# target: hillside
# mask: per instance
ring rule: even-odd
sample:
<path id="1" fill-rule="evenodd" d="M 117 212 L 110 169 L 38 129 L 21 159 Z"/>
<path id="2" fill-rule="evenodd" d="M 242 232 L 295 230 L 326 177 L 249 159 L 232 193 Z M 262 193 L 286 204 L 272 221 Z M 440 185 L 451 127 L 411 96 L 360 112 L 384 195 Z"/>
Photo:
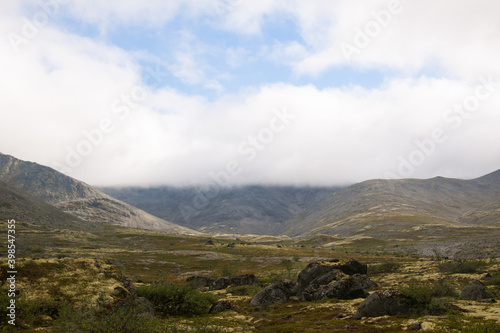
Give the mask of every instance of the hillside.
<path id="1" fill-rule="evenodd" d="M 371 180 L 356 184 L 331 195 L 321 202 L 307 209 L 285 223 L 283 233 L 290 236 L 324 234 L 350 236 L 358 234 L 384 238 L 395 238 L 404 233 L 426 225 L 437 225 L 448 228 L 471 226 L 499 226 L 500 170 L 480 178 L 472 180 L 449 179 L 440 177 L 424 180 L 411 179 L 397 180 Z"/>
<path id="2" fill-rule="evenodd" d="M 24 192 L 10 187 L 4 183 L 0 181 L 0 220 L 4 221 L 13 219 L 17 221 L 26 222 L 37 225 L 49 226 L 55 228 L 71 226 L 85 223 L 79 219 L 56 208 Z"/>
<path id="3" fill-rule="evenodd" d="M 22 161 L 11 156 L 0 154 L 0 180 L 9 186 L 27 193 L 73 216 L 88 222 L 97 222 L 128 227 L 191 234 L 196 232 L 156 217 L 132 206 L 115 199 L 84 183 L 60 173 L 50 168 L 35 163 Z"/>
<path id="4" fill-rule="evenodd" d="M 205 232 L 214 233 L 259 234 L 277 235 L 281 233 L 283 223 L 308 207 L 323 200 L 338 189 L 329 187 L 328 188 L 271 186 L 248 186 L 220 189 L 218 194 L 214 196 L 205 190 L 194 188 L 165 187 L 143 188 L 130 187 L 126 188 L 102 188 L 102 191 L 113 197 L 140 208 L 154 215 L 184 226 Z"/>

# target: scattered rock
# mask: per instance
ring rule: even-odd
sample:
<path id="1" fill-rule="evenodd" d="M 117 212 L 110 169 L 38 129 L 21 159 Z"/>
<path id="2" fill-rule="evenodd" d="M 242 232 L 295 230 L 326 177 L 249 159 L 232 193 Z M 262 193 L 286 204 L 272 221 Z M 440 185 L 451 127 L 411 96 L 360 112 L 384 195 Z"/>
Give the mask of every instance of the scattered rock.
<path id="1" fill-rule="evenodd" d="M 476 280 L 463 288 L 459 297 L 459 299 L 464 300 L 471 300 L 478 301 L 480 300 L 493 298 L 492 294 L 488 291 L 487 287 L 480 281 Z"/>
<path id="2" fill-rule="evenodd" d="M 408 326 L 408 329 L 411 330 L 421 330 L 422 328 L 422 323 L 421 321 L 417 321 L 413 323 Z"/>
<path id="3" fill-rule="evenodd" d="M 230 243 L 226 246 L 229 248 L 233 248 L 237 245 L 233 242 Z"/>
<path id="4" fill-rule="evenodd" d="M 207 246 L 214 246 L 215 245 L 213 241 L 214 240 L 209 239 L 211 240 L 209 240 L 204 244 Z"/>
<path id="5" fill-rule="evenodd" d="M 363 317 L 376 317 L 388 315 L 406 314 L 419 305 L 414 300 L 404 295 L 398 289 L 390 289 L 388 290 L 376 292 L 368 296 L 360 305 L 357 311 L 353 316 L 353 319 L 360 319 Z"/>
<path id="6" fill-rule="evenodd" d="M 180 273 L 180 269 L 179 268 L 175 268 L 170 271 L 172 273 Z"/>
<path id="7" fill-rule="evenodd" d="M 287 280 L 282 280 L 274 283 L 268 286 L 263 289 L 252 298 L 250 304 L 254 306 L 258 306 L 269 305 L 279 303 L 284 303 L 290 300 L 290 297 L 294 295 L 293 290 L 296 285 L 295 281 Z"/>
<path id="8" fill-rule="evenodd" d="M 241 242 L 242 240 L 240 238 L 236 238 L 235 241 Z"/>
<path id="9" fill-rule="evenodd" d="M 213 314 L 231 310 L 233 311 L 237 311 L 235 307 L 230 304 L 230 302 L 222 300 L 223 301 L 219 301 L 210 308 L 209 313 Z"/>

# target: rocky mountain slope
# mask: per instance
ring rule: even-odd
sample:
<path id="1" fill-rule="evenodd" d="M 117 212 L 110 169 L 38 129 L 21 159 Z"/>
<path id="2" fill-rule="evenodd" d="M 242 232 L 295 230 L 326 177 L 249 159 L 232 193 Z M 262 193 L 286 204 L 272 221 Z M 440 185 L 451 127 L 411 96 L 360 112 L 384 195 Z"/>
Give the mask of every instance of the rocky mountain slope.
<path id="1" fill-rule="evenodd" d="M 500 227 L 500 170 L 483 177 L 471 180 L 448 179 L 440 177 L 424 180 L 411 179 L 395 180 L 371 180 L 356 184 L 333 194 L 321 202 L 308 208 L 285 223 L 283 233 L 291 236 L 321 234 L 336 234 L 344 236 L 363 235 L 385 238 L 395 237 L 399 234 L 429 225 L 437 225 L 449 228 L 457 228 L 469 226 L 493 226 Z"/>
<path id="2" fill-rule="evenodd" d="M 55 227 L 72 226 L 78 223 L 84 223 L 83 221 L 69 214 L 63 212 L 57 208 L 42 201 L 24 192 L 11 187 L 0 181 L 0 220 L 4 221 L 13 219 L 19 222 L 26 222 L 34 224 Z"/>
<path id="3" fill-rule="evenodd" d="M 62 174 L 50 168 L 35 163 L 22 161 L 8 155 L 0 154 L 0 180 L 9 186 L 25 192 L 63 211 L 84 221 L 105 223 L 128 227 L 188 234 L 192 234 L 197 232 L 164 220 L 147 213 L 137 208 L 115 199 L 84 183 Z"/>
<path id="4" fill-rule="evenodd" d="M 308 207 L 323 200 L 339 188 L 333 188 L 262 186 L 247 186 L 218 189 L 218 193 L 192 187 L 180 188 L 165 187 L 143 188 L 130 187 L 126 188 L 102 188 L 102 191 L 118 199 L 140 208 L 154 215 L 184 226 L 206 232 L 215 233 L 256 234 L 276 235 L 281 233 L 284 222 Z"/>

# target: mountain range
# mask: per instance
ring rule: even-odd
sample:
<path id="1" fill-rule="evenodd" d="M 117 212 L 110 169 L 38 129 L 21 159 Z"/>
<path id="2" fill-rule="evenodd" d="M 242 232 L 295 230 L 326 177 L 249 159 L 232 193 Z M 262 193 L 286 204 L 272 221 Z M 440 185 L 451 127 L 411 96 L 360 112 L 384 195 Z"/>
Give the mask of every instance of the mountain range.
<path id="1" fill-rule="evenodd" d="M 220 188 L 215 191 L 200 187 L 190 187 L 178 188 L 165 186 L 148 188 L 129 187 L 121 188 L 101 188 L 101 190 L 111 196 L 140 208 L 154 215 L 181 225 L 201 231 L 216 234 L 224 233 L 241 234 L 278 235 L 282 233 L 284 223 L 305 209 L 320 202 L 339 189 L 334 187 L 303 187 L 281 186 L 259 186 L 255 185 L 226 188 Z"/>
<path id="2" fill-rule="evenodd" d="M 128 187 L 98 189 L 44 166 L 19 160 L 11 156 L 0 154 L 0 213 L 11 219 L 14 212 L 25 213 L 32 219 L 97 222 L 129 227 L 188 234 L 233 234 L 286 235 L 292 237 L 313 237 L 319 235 L 334 237 L 373 237 L 383 239 L 433 238 L 438 233 L 451 231 L 488 233 L 500 231 L 500 170 L 476 179 L 466 180 L 438 177 L 430 179 L 370 180 L 343 188 L 333 187 L 247 186 L 213 189 L 198 187 L 187 187 L 181 188 L 162 186 L 146 188 Z"/>

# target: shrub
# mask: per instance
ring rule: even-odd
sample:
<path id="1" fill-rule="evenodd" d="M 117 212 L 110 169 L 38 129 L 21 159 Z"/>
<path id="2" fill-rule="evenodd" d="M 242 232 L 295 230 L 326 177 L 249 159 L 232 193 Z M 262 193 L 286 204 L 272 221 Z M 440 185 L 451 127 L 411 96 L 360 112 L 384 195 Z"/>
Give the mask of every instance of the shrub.
<path id="1" fill-rule="evenodd" d="M 231 287 L 227 288 L 227 292 L 237 296 L 253 296 L 261 290 L 261 286 L 248 285 L 245 285 L 241 286 Z"/>
<path id="2" fill-rule="evenodd" d="M 197 315 L 207 313 L 210 307 L 217 302 L 216 297 L 211 294 L 206 294 L 195 290 L 188 286 L 177 286 L 167 282 L 161 282 L 145 286 L 139 287 L 137 290 L 139 296 L 147 298 L 153 305 L 156 311 L 165 315 Z"/>
<path id="3" fill-rule="evenodd" d="M 493 286 L 500 287 L 500 274 L 498 274 L 491 277 L 491 278 L 487 280 L 486 284 Z"/>
<path id="4" fill-rule="evenodd" d="M 491 322 L 489 323 L 483 323 L 472 325 L 473 326 L 463 327 L 461 330 L 462 333 L 500 333 L 500 324 Z"/>
<path id="5" fill-rule="evenodd" d="M 388 273 L 392 273 L 397 271 L 402 265 L 398 263 L 392 262 L 387 262 L 389 263 L 385 263 L 370 265 L 368 267 L 368 274 L 375 275 L 375 274 Z"/>
<path id="6" fill-rule="evenodd" d="M 292 261 L 288 259 L 284 259 L 281 261 L 281 265 L 288 271 L 291 271 L 292 270 L 294 266 Z"/>
<path id="7" fill-rule="evenodd" d="M 442 272 L 451 274 L 462 273 L 475 273 L 479 270 L 487 266 L 487 262 L 483 260 L 470 261 L 462 260 L 458 260 L 456 261 L 450 261 L 444 262 L 438 265 L 438 269 Z"/>
<path id="8" fill-rule="evenodd" d="M 67 305 L 62 308 L 61 313 L 54 326 L 52 331 L 58 333 L 146 333 L 167 332 L 161 328 L 161 324 L 157 319 L 145 316 L 132 306 L 126 306 L 108 313 L 103 309 L 86 306 L 76 306 Z"/>
<path id="9" fill-rule="evenodd" d="M 399 289 L 405 295 L 413 299 L 421 304 L 427 305 L 431 304 L 433 297 L 457 297 L 458 294 L 454 286 L 445 280 L 441 280 L 436 282 L 424 282 L 413 279 L 406 284 L 408 285 Z"/>

